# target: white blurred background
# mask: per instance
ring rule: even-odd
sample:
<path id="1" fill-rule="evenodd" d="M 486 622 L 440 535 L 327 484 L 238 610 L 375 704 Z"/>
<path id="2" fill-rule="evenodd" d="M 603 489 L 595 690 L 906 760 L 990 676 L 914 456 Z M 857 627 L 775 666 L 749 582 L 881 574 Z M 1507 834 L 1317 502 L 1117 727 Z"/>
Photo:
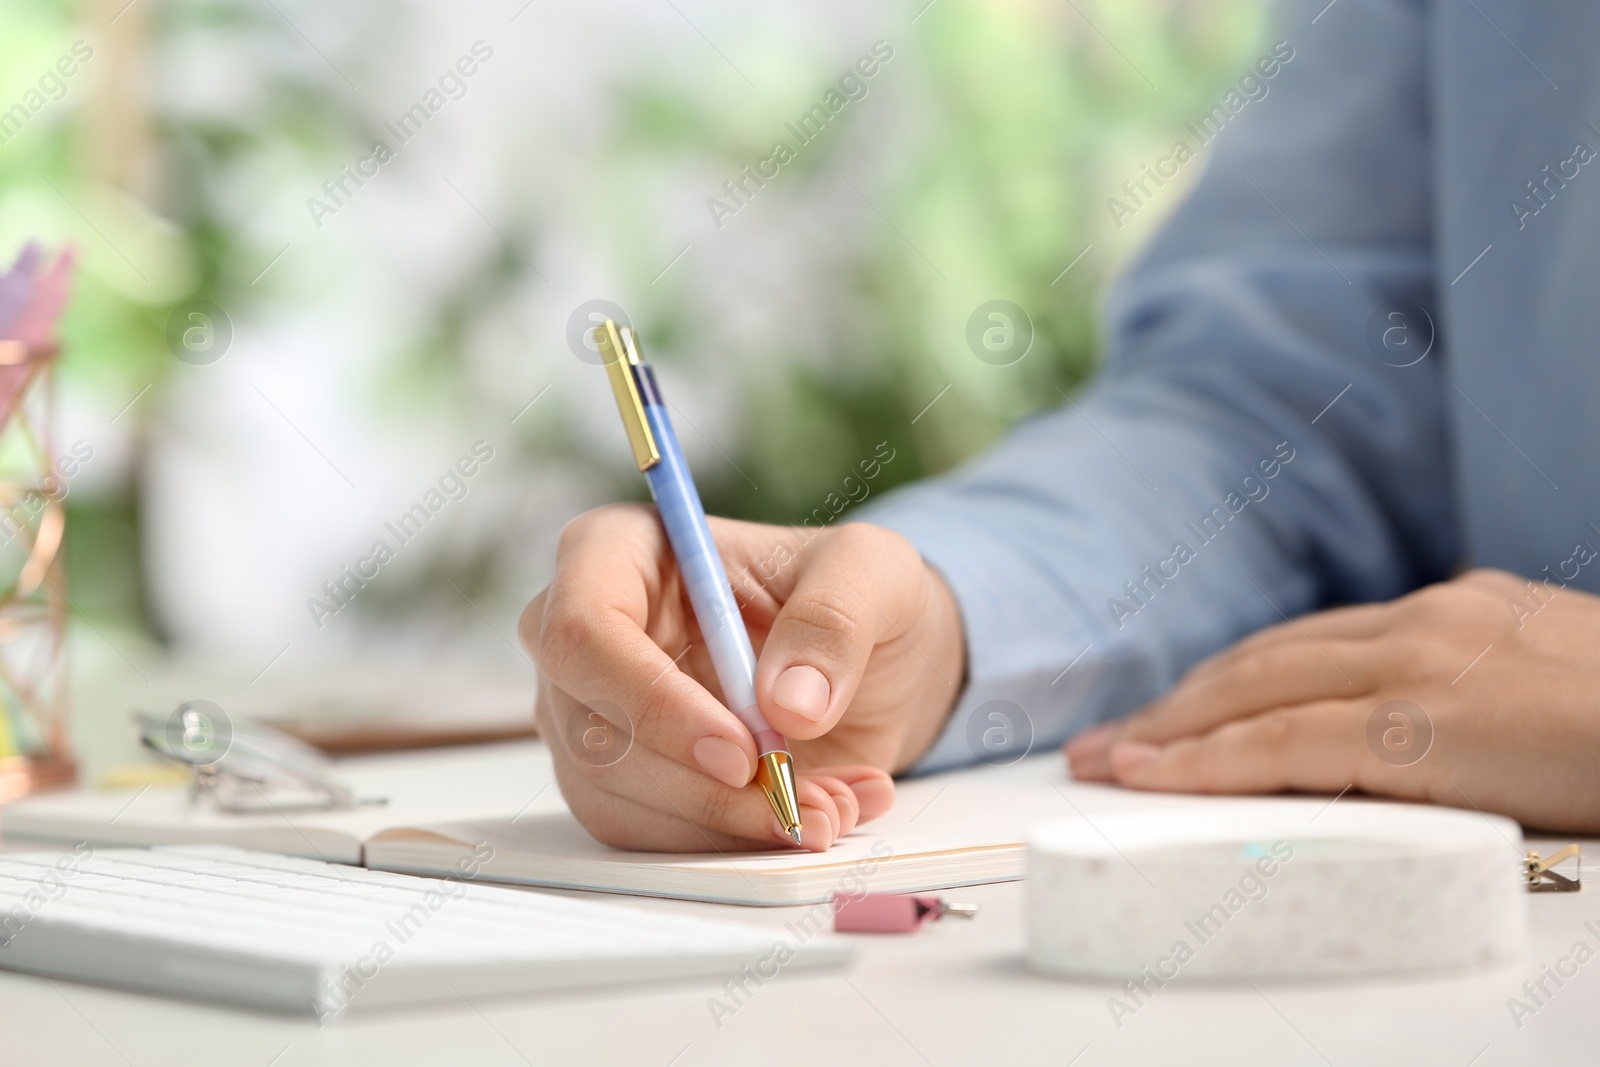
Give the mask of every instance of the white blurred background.
<path id="1" fill-rule="evenodd" d="M 313 3 L 308 0 L 11 3 L 0 43 L 0 107 L 19 98 L 78 39 L 95 55 L 0 153 L 0 255 L 32 236 L 79 245 L 84 271 L 66 324 L 61 446 L 85 440 L 95 454 L 71 487 L 68 562 L 80 657 L 114 666 L 173 656 L 282 672 L 355 656 L 416 664 L 441 657 L 519 665 L 514 621 L 551 572 L 554 536 L 573 515 L 605 501 L 642 495 L 600 370 L 569 347 L 569 321 L 587 301 L 614 301 L 643 333 L 712 512 L 798 522 L 885 440 L 896 452 L 871 492 L 948 468 L 1079 384 L 1094 364 L 1093 296 L 1201 169 L 1195 165 L 1119 228 L 1105 204 L 1251 61 L 1264 26 L 1263 0 L 942 0 L 871 6 L 832 0 L 800 6 L 676 0 Z M 976 308 L 998 298 L 1023 308 L 1034 337 L 1025 357 L 1002 367 L 973 353 L 967 327 Z M 478 441 L 494 455 L 404 546 L 385 526 L 421 501 Z M 309 604 L 382 539 L 396 555 L 331 618 Z M 723 189 L 783 140 L 795 157 L 739 205 Z M 383 141 L 394 156 L 338 204 L 322 188 Z M 175 344 L 200 300 L 221 309 L 211 349 Z M 442 85 L 437 109 L 405 144 L 387 126 Z M 828 124 L 806 145 L 787 127 L 819 104 Z M 875 48 L 891 56 L 867 79 L 855 66 Z M 467 56 L 471 77 L 446 77 Z"/>

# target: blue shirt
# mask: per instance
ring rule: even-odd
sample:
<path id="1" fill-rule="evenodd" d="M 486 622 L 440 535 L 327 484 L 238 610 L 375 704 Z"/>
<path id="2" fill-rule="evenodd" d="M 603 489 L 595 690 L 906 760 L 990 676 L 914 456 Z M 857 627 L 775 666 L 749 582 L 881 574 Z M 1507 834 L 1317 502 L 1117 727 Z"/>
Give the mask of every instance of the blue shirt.
<path id="1" fill-rule="evenodd" d="M 1188 666 L 1258 628 L 1335 604 L 1390 599 L 1468 566 L 1485 566 L 1600 592 L 1600 221 L 1600 6 L 1523 0 L 1334 0 L 1291 5 L 1279 34 L 1294 51 L 1263 99 L 1249 103 L 1215 138 L 1196 189 L 1111 292 L 1106 314 L 1107 362 L 1101 377 L 1070 405 L 1020 425 L 997 448 L 950 475 L 898 492 L 859 516 L 904 532 L 948 581 L 962 610 L 970 655 L 966 686 L 947 729 L 918 769 L 1009 758 L 1139 707 L 1164 692 Z"/>

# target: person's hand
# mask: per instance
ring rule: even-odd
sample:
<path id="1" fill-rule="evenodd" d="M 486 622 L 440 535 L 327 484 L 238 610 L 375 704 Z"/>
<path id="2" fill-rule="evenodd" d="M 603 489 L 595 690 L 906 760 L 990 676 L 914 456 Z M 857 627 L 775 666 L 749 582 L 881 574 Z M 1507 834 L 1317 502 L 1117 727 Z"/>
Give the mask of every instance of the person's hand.
<path id="1" fill-rule="evenodd" d="M 1531 826 L 1559 832 L 1600 832 L 1600 597 L 1488 570 L 1477 570 L 1389 603 L 1335 609 L 1264 630 L 1192 669 L 1169 694 L 1121 723 L 1097 727 L 1066 745 L 1074 776 L 1143 789 L 1207 793 L 1338 792 L 1346 788 L 1504 814 Z"/>
<path id="2" fill-rule="evenodd" d="M 750 733 L 727 707 L 656 511 L 645 505 L 614 505 L 589 512 L 570 523 L 561 535 L 555 578 L 524 612 L 519 632 L 541 673 L 536 720 L 553 753 L 561 791 L 580 822 L 600 841 L 621 848 L 681 851 L 746 850 L 792 844 L 779 827 L 764 796 L 752 783 L 758 755 Z M 948 587 L 902 536 L 882 528 L 852 523 L 820 530 L 760 525 L 712 518 L 710 524 L 758 657 L 756 684 L 759 705 L 769 724 L 790 739 L 797 768 L 804 848 L 818 850 L 893 805 L 892 772 L 906 768 L 931 745 L 954 704 L 965 670 L 960 616 Z"/>

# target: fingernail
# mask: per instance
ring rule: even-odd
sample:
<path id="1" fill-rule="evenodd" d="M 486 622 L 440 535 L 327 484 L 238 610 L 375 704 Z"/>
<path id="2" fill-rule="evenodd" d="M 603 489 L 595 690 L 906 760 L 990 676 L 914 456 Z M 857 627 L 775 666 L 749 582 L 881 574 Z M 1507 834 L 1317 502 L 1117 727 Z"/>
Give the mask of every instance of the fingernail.
<path id="1" fill-rule="evenodd" d="M 854 792 L 849 786 L 840 783 L 838 788 L 829 788 L 839 819 L 839 826 L 836 836 L 841 836 L 852 831 L 860 820 L 860 804 Z"/>
<path id="2" fill-rule="evenodd" d="M 1088 750 L 1101 746 L 1115 734 L 1120 724 L 1114 723 L 1102 723 L 1083 732 L 1067 743 L 1066 747 L 1069 752 L 1076 752 Z"/>
<path id="3" fill-rule="evenodd" d="M 850 787 L 855 794 L 859 809 L 859 822 L 866 822 L 885 814 L 893 806 L 894 796 L 894 787 L 892 781 L 873 777 L 851 784 Z"/>
<path id="4" fill-rule="evenodd" d="M 780 706 L 813 722 L 821 720 L 826 714 L 830 697 L 830 686 L 825 676 L 815 668 L 807 665 L 794 665 L 787 668 L 779 675 L 772 689 L 772 700 Z"/>
<path id="5" fill-rule="evenodd" d="M 1116 773 L 1119 777 L 1133 773 L 1156 759 L 1160 754 L 1161 750 L 1158 746 L 1144 742 L 1125 742 L 1117 745 L 1111 750 L 1111 760 Z"/>
<path id="6" fill-rule="evenodd" d="M 819 809 L 802 806 L 801 811 L 801 833 L 803 846 L 819 851 L 830 847 L 836 835 L 834 825 L 825 812 Z"/>
<path id="7" fill-rule="evenodd" d="M 701 738 L 693 745 L 692 752 L 695 761 L 706 774 L 733 788 L 741 788 L 749 783 L 752 773 L 750 764 L 744 752 L 740 747 L 725 739 L 713 736 Z"/>

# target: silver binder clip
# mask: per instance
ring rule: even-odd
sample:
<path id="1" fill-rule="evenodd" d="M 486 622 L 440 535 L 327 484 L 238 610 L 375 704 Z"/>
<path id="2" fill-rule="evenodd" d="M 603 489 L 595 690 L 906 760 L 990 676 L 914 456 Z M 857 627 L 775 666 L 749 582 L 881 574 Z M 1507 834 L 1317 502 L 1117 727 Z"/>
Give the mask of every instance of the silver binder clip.
<path id="1" fill-rule="evenodd" d="M 318 750 L 270 726 L 256 722 L 234 722 L 213 702 L 191 699 L 168 715 L 135 711 L 141 743 L 153 752 L 192 769 L 191 801 L 207 800 L 220 810 L 240 814 L 295 811 L 334 811 L 388 803 L 386 798 L 360 798 L 334 776 L 331 764 Z"/>

